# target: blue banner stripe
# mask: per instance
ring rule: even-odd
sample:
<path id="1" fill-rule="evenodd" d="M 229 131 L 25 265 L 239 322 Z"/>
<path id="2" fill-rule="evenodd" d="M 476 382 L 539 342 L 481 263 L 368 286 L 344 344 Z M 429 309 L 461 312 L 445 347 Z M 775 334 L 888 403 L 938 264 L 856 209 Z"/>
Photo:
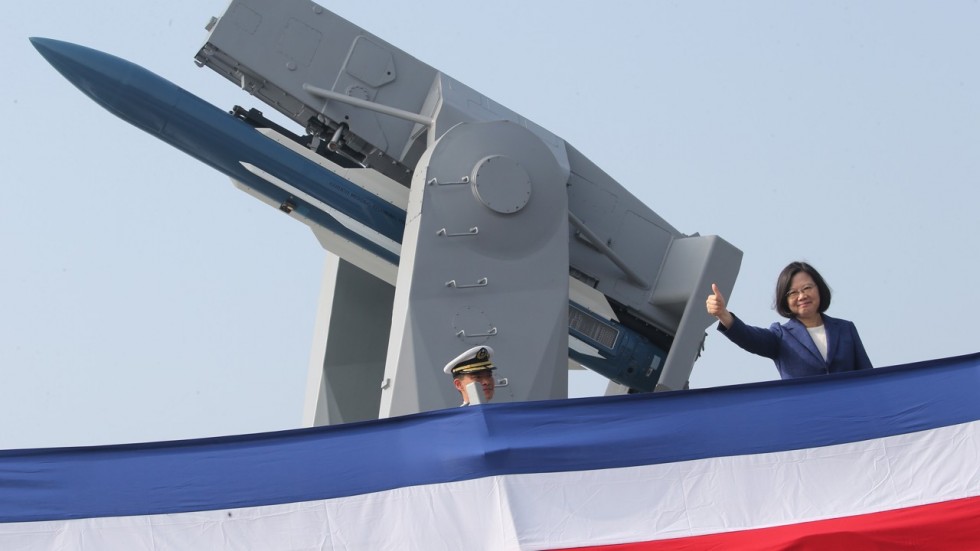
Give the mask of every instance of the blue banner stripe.
<path id="1" fill-rule="evenodd" d="M 379 421 L 252 435 L 172 442 L 0 452 L 0 522 L 47 520 L 213 510 L 326 499 L 425 484 L 457 481 L 496 475 L 590 470 L 819 447 L 921 431 L 980 419 L 980 354 L 863 372 L 682 392 L 457 408 Z"/>

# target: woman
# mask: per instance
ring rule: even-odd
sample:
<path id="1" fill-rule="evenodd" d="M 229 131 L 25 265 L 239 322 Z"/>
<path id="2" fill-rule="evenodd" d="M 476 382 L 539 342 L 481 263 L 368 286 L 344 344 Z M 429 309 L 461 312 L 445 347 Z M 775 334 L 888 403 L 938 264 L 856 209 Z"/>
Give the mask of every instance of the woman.
<path id="1" fill-rule="evenodd" d="M 725 299 L 716 284 L 712 284 L 713 294 L 709 295 L 706 302 L 707 311 L 719 320 L 718 330 L 733 342 L 747 351 L 772 359 L 783 379 L 873 368 L 854 324 L 849 321 L 833 318 L 824 314 L 831 302 L 831 292 L 824 280 L 814 268 L 805 262 L 792 262 L 782 270 L 777 280 L 775 300 L 777 312 L 790 320 L 783 324 L 773 323 L 768 330 L 747 325 L 727 309 Z"/>

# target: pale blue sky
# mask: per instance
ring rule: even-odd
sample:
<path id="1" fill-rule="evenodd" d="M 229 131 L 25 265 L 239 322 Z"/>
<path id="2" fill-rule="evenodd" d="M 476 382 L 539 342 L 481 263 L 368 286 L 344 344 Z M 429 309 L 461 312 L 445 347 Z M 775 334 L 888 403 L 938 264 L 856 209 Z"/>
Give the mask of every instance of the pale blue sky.
<path id="1" fill-rule="evenodd" d="M 835 290 L 830 314 L 855 321 L 874 364 L 882 366 L 976 352 L 977 291 L 980 180 L 980 3 L 973 1 L 668 2 L 637 0 L 600 3 L 572 0 L 474 2 L 425 0 L 418 2 L 323 2 L 325 6 L 559 135 L 579 149 L 682 232 L 720 235 L 744 251 L 741 273 L 728 305 L 746 321 L 765 326 L 778 318 L 770 308 L 776 274 L 790 260 L 809 259 Z M 65 81 L 30 47 L 29 35 L 78 42 L 134 61 L 224 109 L 236 104 L 269 110 L 191 58 L 206 38 L 205 23 L 225 10 L 225 0 L 185 0 L 162 2 L 44 0 L 10 4 L 0 26 L 5 81 L 0 91 L 0 119 L 5 123 L 0 237 L 0 449 L 147 441 L 275 430 L 300 427 L 304 388 L 324 254 L 308 229 L 232 187 L 226 177 L 112 116 Z M 712 330 L 691 382 L 697 388 L 776 378 L 771 361 L 742 352 Z M 602 385 L 575 377 L 578 391 L 598 390 Z"/>

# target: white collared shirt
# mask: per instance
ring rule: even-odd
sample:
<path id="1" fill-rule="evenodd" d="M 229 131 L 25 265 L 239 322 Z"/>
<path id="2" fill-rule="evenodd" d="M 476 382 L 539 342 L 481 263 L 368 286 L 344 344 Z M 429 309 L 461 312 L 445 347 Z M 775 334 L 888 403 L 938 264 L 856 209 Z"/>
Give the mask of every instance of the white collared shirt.
<path id="1" fill-rule="evenodd" d="M 827 337 L 825 325 L 821 325 L 817 327 L 806 328 L 823 359 L 826 361 L 828 357 L 828 350 Z"/>

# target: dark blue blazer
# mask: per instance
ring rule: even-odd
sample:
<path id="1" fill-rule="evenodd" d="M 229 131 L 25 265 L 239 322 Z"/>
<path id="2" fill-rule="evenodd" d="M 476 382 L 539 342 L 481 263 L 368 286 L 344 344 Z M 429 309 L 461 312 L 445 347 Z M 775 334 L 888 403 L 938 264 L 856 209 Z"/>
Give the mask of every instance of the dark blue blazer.
<path id="1" fill-rule="evenodd" d="M 782 324 L 774 323 L 767 329 L 747 325 L 733 314 L 733 325 L 727 329 L 719 322 L 718 328 L 726 337 L 746 351 L 772 359 L 783 379 L 873 368 L 854 324 L 849 321 L 822 315 L 827 336 L 828 360 L 824 360 L 804 325 L 794 318 Z"/>

